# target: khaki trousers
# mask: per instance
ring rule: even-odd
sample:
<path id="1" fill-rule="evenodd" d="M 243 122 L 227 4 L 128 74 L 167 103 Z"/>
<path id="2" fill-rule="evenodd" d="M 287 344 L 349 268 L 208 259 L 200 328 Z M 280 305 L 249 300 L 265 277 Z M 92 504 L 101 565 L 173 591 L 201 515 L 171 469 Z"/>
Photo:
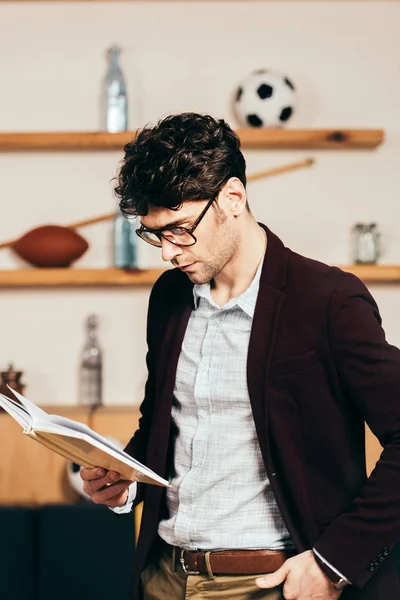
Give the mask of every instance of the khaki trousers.
<path id="1" fill-rule="evenodd" d="M 256 600 L 283 600 L 282 587 L 265 590 L 259 589 L 255 583 L 256 575 L 233 575 L 228 576 L 222 575 L 216 575 L 214 579 L 206 575 L 186 575 L 179 566 L 175 572 L 173 568 L 172 558 L 164 555 L 157 564 L 148 566 L 142 574 L 143 600 Z"/>

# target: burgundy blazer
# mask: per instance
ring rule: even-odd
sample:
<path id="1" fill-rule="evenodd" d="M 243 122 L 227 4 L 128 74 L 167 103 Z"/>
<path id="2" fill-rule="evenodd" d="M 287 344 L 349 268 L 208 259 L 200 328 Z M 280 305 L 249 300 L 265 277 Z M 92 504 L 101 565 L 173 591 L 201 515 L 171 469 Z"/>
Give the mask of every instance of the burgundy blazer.
<path id="1" fill-rule="evenodd" d="M 263 265 L 249 346 L 247 370 L 248 389 L 258 438 L 265 465 L 279 508 L 299 552 L 315 547 L 326 559 L 353 582 L 342 594 L 343 600 L 394 600 L 400 598 L 400 589 L 390 553 L 395 541 L 400 539 L 400 351 L 386 342 L 377 306 L 364 285 L 354 276 L 297 254 L 289 249 L 265 226 L 268 237 L 268 246 Z M 173 436 L 170 431 L 171 407 L 177 364 L 185 332 L 193 305 L 192 284 L 180 270 L 170 270 L 163 274 L 152 289 L 149 305 L 147 334 L 148 350 L 147 358 L 148 376 L 138 429 L 126 450 L 162 476 L 168 477 L 173 467 Z M 136 598 L 140 598 L 138 583 L 140 573 L 148 561 L 157 538 L 158 522 L 165 512 L 165 489 L 156 486 L 140 484 L 136 503 L 144 499 L 144 511 L 135 560 L 133 591 Z M 368 424 L 384 448 L 381 458 L 368 480 L 366 475 L 364 421 Z"/>

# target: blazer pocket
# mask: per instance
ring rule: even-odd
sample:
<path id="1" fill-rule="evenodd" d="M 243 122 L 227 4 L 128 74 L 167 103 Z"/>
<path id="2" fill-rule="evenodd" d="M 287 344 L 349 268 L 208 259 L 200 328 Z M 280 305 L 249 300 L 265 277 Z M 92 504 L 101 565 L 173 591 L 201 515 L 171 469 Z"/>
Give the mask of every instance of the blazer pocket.
<path id="1" fill-rule="evenodd" d="M 283 361 L 276 362 L 271 364 L 269 372 L 269 377 L 273 377 L 291 374 L 300 371 L 313 367 L 316 363 L 316 357 L 315 352 L 316 351 L 312 350 L 306 353 Z"/>

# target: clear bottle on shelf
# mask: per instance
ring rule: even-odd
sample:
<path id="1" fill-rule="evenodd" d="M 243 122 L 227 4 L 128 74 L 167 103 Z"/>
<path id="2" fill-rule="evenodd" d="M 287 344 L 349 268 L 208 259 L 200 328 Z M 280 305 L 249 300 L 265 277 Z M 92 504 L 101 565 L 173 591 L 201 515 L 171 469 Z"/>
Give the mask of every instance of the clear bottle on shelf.
<path id="1" fill-rule="evenodd" d="M 126 131 L 128 128 L 128 117 L 127 98 L 126 83 L 119 62 L 119 58 L 121 51 L 119 47 L 115 45 L 108 49 L 107 53 L 109 62 L 108 68 L 103 83 L 103 121 L 102 128 L 111 133 Z"/>
<path id="2" fill-rule="evenodd" d="M 354 262 L 357 264 L 376 264 L 380 256 L 380 235 L 377 229 L 376 223 L 357 223 L 355 226 L 355 243 Z"/>
<path id="3" fill-rule="evenodd" d="M 96 315 L 92 314 L 86 319 L 86 341 L 81 355 L 79 379 L 79 405 L 95 408 L 102 404 L 102 369 L 103 365 L 102 352 L 97 337 L 98 319 Z"/>
<path id="4" fill-rule="evenodd" d="M 136 230 L 139 224 L 139 218 L 130 219 L 126 218 L 120 211 L 115 215 L 114 222 L 114 258 L 113 263 L 115 268 L 128 269 L 134 269 L 139 268 L 138 259 L 138 237 L 136 234 Z"/>

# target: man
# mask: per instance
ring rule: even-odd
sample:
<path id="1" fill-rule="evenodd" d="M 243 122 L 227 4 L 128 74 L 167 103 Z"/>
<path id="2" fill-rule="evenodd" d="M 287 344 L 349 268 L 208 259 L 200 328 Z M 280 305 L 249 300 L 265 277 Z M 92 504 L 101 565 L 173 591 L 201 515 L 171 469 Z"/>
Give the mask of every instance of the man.
<path id="1" fill-rule="evenodd" d="M 154 127 L 143 129 L 127 147 L 116 190 L 123 213 L 141 217 L 140 238 L 161 249 L 163 259 L 176 267 L 160 276 L 151 293 L 148 316 L 148 375 L 139 428 L 127 446 L 128 452 L 171 482 L 168 489 L 120 480 L 116 473 L 93 469 L 83 469 L 84 489 L 95 500 L 123 513 L 144 499 L 144 510 L 136 557 L 134 596 L 145 600 L 250 599 L 334 600 L 342 599 L 394 600 L 400 593 L 390 551 L 400 532 L 400 351 L 386 343 L 377 306 L 363 284 L 354 276 L 291 252 L 266 226 L 257 223 L 249 209 L 246 194 L 245 164 L 237 137 L 224 121 L 189 113 L 166 118 Z M 384 445 L 384 452 L 368 480 L 365 472 L 364 420 Z"/>

